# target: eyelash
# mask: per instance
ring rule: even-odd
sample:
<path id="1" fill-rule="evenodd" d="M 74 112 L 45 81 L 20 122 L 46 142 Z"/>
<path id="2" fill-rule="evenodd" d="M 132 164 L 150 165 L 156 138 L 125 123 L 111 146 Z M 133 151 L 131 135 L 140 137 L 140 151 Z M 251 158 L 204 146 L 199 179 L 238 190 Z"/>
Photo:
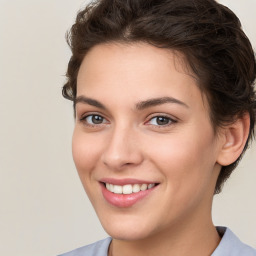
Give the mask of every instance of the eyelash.
<path id="1" fill-rule="evenodd" d="M 176 123 L 177 123 L 177 121 L 170 117 L 165 115 L 157 115 L 152 117 L 144 124 L 159 128 L 163 128 L 168 127 Z M 83 116 L 80 118 L 80 122 L 81 122 L 85 125 L 89 127 L 98 127 L 105 124 L 108 124 L 108 121 L 102 115 L 96 114 L 88 114 L 90 115 Z M 161 125 L 159 124 L 150 124 L 150 120 L 151 121 L 155 119 L 157 120 L 158 118 L 162 118 L 168 121 L 168 123 L 166 124 Z M 93 123 L 93 118 L 95 118 L 95 117 L 99 118 L 103 121 L 100 123 Z M 89 118 L 90 118 L 90 121 L 86 120 Z"/>
<path id="2" fill-rule="evenodd" d="M 96 127 L 94 126 L 98 127 L 103 124 L 105 124 L 108 122 L 103 122 L 105 121 L 103 120 L 108 121 L 103 117 L 101 116 L 103 115 L 95 114 L 88 114 L 90 115 L 82 116 L 80 119 L 80 121 L 86 125 L 87 126 L 92 127 Z M 99 124 L 92 123 L 92 119 L 93 117 L 97 117 L 102 119 L 103 121 L 102 123 L 97 123 Z M 86 119 L 91 118 L 91 123 Z"/>
<path id="3" fill-rule="evenodd" d="M 148 125 L 149 125 L 159 128 L 163 128 L 168 127 L 178 122 L 176 121 L 178 120 L 175 120 L 172 118 L 168 116 L 164 115 L 157 115 L 152 117 L 149 119 L 150 120 L 145 123 Z M 159 124 L 150 124 L 149 122 L 155 119 L 157 120 L 157 119 L 161 118 L 162 118 L 168 121 L 168 123 L 166 124 L 161 125 Z"/>

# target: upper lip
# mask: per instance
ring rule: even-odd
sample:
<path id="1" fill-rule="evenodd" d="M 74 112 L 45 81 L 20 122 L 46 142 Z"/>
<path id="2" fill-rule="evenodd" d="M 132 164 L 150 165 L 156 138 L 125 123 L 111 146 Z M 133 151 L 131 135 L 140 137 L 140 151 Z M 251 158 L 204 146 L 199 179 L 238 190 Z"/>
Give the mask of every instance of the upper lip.
<path id="1" fill-rule="evenodd" d="M 136 184 L 152 184 L 159 183 L 154 181 L 149 181 L 137 179 L 131 178 L 118 179 L 114 178 L 104 178 L 100 180 L 100 182 L 105 183 L 107 183 L 115 185 L 119 185 Z"/>

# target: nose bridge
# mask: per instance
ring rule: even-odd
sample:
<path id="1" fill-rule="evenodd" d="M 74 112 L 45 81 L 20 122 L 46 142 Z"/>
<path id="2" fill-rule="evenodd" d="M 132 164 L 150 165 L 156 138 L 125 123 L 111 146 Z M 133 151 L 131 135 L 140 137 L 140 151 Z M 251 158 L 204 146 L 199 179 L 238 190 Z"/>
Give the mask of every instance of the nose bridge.
<path id="1" fill-rule="evenodd" d="M 112 129 L 109 135 L 109 139 L 106 147 L 103 153 L 102 157 L 103 163 L 109 167 L 109 168 L 118 170 L 119 169 L 126 165 L 135 165 L 139 164 L 142 160 L 142 156 L 137 139 L 137 135 L 138 131 L 131 126 L 124 124 L 118 124 Z"/>

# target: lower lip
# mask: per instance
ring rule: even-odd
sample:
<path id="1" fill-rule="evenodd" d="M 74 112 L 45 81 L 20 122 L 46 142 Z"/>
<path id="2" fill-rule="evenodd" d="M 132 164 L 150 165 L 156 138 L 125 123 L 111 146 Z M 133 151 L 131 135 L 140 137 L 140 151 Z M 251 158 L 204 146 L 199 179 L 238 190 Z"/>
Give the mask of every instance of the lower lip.
<path id="1" fill-rule="evenodd" d="M 130 207 L 137 203 L 139 201 L 146 197 L 151 193 L 152 193 L 156 186 L 153 187 L 144 191 L 136 192 L 138 193 L 124 194 L 117 194 L 113 193 L 106 189 L 105 185 L 101 183 L 102 192 L 103 196 L 107 202 L 114 206 L 122 208 Z"/>

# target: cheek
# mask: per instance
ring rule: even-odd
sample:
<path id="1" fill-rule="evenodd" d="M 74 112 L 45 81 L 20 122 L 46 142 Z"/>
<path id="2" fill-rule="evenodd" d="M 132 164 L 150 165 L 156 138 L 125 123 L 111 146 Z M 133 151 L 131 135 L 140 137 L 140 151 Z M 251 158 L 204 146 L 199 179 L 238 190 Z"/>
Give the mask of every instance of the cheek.
<path id="1" fill-rule="evenodd" d="M 149 154 L 157 167 L 163 174 L 170 185 L 169 188 L 178 193 L 188 193 L 195 192 L 204 186 L 206 189 L 206 184 L 211 181 L 211 177 L 215 162 L 213 137 L 209 136 L 204 138 L 200 136 L 196 136 L 196 132 L 193 136 L 187 136 L 182 133 L 181 135 L 177 134 L 174 134 L 168 138 L 163 140 L 152 142 L 158 146 L 151 147 L 151 152 Z"/>
<path id="2" fill-rule="evenodd" d="M 93 139 L 89 136 L 85 135 L 83 132 L 78 129 L 75 128 L 73 135 L 72 142 L 72 152 L 74 161 L 78 172 L 80 177 L 83 183 L 83 181 L 82 177 L 90 175 L 90 174 L 96 163 L 100 154 L 100 143 L 94 139 Z"/>

